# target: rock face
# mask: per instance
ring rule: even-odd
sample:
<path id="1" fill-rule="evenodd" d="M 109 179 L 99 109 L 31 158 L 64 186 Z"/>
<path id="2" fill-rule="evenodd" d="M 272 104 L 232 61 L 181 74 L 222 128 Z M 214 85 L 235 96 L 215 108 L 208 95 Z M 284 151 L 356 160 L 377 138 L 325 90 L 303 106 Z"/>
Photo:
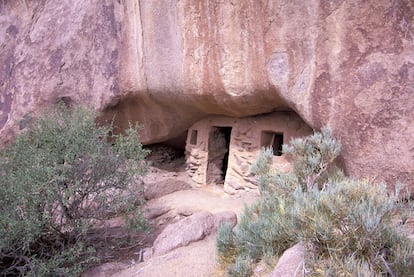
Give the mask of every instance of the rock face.
<path id="1" fill-rule="evenodd" d="M 0 6 L 0 106 L 1 110 L 0 119 L 1 137 L 3 141 L 11 135 L 12 127 L 27 115 L 36 114 L 60 99 L 101 107 L 109 105 L 119 93 L 119 82 L 117 74 L 119 70 L 121 50 L 121 26 L 117 18 L 113 1 L 72 1 L 68 0 L 56 2 L 52 1 L 1 1 Z"/>
<path id="2" fill-rule="evenodd" d="M 106 118 L 111 120 L 116 114 L 116 124 L 121 128 L 127 126 L 129 120 L 141 122 L 144 126 L 142 137 L 145 143 L 159 142 L 179 136 L 197 121 L 207 115 L 216 114 L 239 117 L 265 113 L 280 109 L 295 111 L 309 126 L 317 129 L 326 124 L 330 125 L 343 144 L 342 159 L 346 172 L 357 177 L 369 176 L 388 181 L 391 186 L 399 181 L 414 188 L 414 96 L 414 2 L 410 0 L 378 0 L 290 1 L 276 0 L 254 1 L 211 1 L 174 0 L 134 1 L 95 0 L 91 1 L 71 0 L 54 1 L 50 0 L 20 1 L 0 0 L 0 139 L 3 144 L 19 130 L 19 121 L 29 114 L 36 114 L 60 99 L 92 106 L 104 112 Z"/>

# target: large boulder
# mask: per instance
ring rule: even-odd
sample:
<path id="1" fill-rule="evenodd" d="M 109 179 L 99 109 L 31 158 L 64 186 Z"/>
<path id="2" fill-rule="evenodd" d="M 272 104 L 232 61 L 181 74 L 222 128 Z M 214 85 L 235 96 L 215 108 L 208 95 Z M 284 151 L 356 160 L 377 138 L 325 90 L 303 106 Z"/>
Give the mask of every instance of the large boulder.
<path id="1" fill-rule="evenodd" d="M 237 218 L 235 212 L 223 212 L 215 214 L 205 211 L 196 213 L 177 222 L 169 225 L 164 229 L 154 242 L 152 250 L 152 254 L 156 256 L 164 254 L 176 248 L 184 246 L 196 241 L 203 239 L 216 231 L 219 225 L 226 223 L 230 223 L 231 225 L 235 226 L 237 222 Z"/>
<path id="2" fill-rule="evenodd" d="M 149 183 L 145 184 L 144 195 L 145 199 L 149 200 L 152 199 L 159 198 L 163 196 L 174 192 L 180 190 L 185 190 L 192 189 L 192 186 L 188 183 L 182 180 L 173 178 L 166 178 L 168 179 L 164 179 L 157 182 Z"/>
<path id="3" fill-rule="evenodd" d="M 155 143 L 179 136 L 196 121 L 208 114 L 218 114 L 241 117 L 283 109 L 294 110 L 315 130 L 328 123 L 343 143 L 342 162 L 347 173 L 359 177 L 368 176 L 394 184 L 399 181 L 414 188 L 414 84 L 414 2 L 410 0 L 283 1 L 279 0 L 257 1 L 200 1 L 184 0 L 126 1 L 38 0 L 34 1 L 0 1 L 0 142 L 5 143 L 24 125 L 18 123 L 28 115 L 36 114 L 60 99 L 92 106 L 104 112 L 103 120 L 115 118 L 115 124 L 120 128 L 128 127 L 128 121 L 140 121 L 144 126 L 142 137 L 144 143 Z"/>

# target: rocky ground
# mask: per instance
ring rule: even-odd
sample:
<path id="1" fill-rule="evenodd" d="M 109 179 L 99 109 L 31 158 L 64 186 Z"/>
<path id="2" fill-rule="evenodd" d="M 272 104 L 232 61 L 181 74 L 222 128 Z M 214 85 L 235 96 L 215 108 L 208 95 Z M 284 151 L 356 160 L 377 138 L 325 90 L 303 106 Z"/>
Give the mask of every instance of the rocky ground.
<path id="1" fill-rule="evenodd" d="M 208 276 L 224 276 L 217 264 L 215 249 L 215 232 L 219 224 L 226 221 L 235 225 L 237 221 L 236 215 L 241 213 L 245 204 L 253 202 L 258 196 L 257 192 L 249 192 L 236 196 L 231 196 L 223 192 L 223 187 L 212 185 L 199 187 L 194 184 L 185 172 L 184 158 L 171 150 L 165 148 L 160 151 L 154 151 L 150 158 L 152 162 L 148 175 L 144 178 L 146 203 L 144 207 L 144 215 L 150 222 L 153 229 L 150 235 L 142 237 L 137 237 L 137 246 L 115 255 L 111 262 L 107 262 L 84 273 L 83 277 L 120 276 Z M 109 224 L 115 230 L 124 222 L 119 219 L 114 219 Z"/>
<path id="2" fill-rule="evenodd" d="M 227 276 L 217 263 L 215 244 L 216 227 L 221 223 L 226 222 L 236 225 L 237 219 L 243 210 L 245 204 L 253 203 L 258 197 L 258 193 L 253 191 L 232 195 L 224 193 L 223 186 L 215 185 L 196 186 L 186 174 L 185 169 L 184 157 L 170 148 L 161 147 L 154 149 L 149 159 L 152 163 L 148 174 L 143 180 L 145 189 L 143 194 L 147 201 L 143 209 L 144 215 L 149 221 L 153 230 L 148 234 L 142 234 L 133 238 L 136 243 L 130 241 L 127 247 L 113 247 L 117 251 L 113 251 L 107 246 L 97 250 L 105 257 L 106 262 L 85 272 L 82 277 L 96 277 L 115 276 L 128 277 L 133 276 L 158 277 L 182 276 L 188 277 Z M 296 276 L 303 268 L 303 261 L 304 251 L 301 245 L 297 244 L 282 255 L 273 271 L 261 263 L 254 269 L 254 276 L 278 277 L 283 276 Z M 115 218 L 107 223 L 109 237 L 122 236 L 123 218 Z M 414 235 L 414 219 L 409 219 L 412 226 Z"/>

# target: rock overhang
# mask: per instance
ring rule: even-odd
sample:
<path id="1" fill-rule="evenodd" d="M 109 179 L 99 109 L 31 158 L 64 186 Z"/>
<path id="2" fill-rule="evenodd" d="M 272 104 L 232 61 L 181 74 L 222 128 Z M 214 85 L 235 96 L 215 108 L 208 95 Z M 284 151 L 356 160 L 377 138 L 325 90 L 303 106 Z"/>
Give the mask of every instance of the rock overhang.
<path id="1" fill-rule="evenodd" d="M 317 129 L 328 123 L 343 145 L 342 156 L 347 173 L 356 177 L 368 176 L 387 181 L 391 188 L 398 181 L 412 188 L 414 183 L 413 147 L 414 143 L 413 111 L 414 49 L 412 42 L 414 38 L 414 4 L 408 0 L 394 1 L 380 0 L 331 2 L 309 1 L 305 4 L 275 0 L 265 1 L 236 1 L 231 5 L 225 1 L 132 1 L 64 1 L 25 1 L 1 1 L 0 94 L 0 135 L 2 143 L 13 136 L 19 121 L 26 115 L 42 111 L 62 97 L 70 97 L 76 103 L 92 106 L 110 113 L 117 109 L 123 126 L 130 119 L 139 121 L 145 125 L 142 138 L 147 143 L 167 140 L 186 130 L 195 122 L 211 114 L 241 117 L 271 111 L 275 108 L 288 108 L 295 111 L 310 127 Z"/>

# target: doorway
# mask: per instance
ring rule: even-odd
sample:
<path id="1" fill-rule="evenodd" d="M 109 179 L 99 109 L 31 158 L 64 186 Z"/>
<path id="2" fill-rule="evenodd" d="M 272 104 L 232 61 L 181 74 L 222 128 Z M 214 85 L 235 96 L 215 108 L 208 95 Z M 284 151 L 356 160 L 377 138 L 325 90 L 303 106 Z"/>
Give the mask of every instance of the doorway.
<path id="1" fill-rule="evenodd" d="M 219 127 L 213 126 L 209 132 L 208 145 L 208 155 L 207 176 L 206 180 L 208 184 L 212 183 L 219 184 L 224 184 L 228 166 L 229 155 L 229 151 L 231 135 L 232 127 Z"/>

